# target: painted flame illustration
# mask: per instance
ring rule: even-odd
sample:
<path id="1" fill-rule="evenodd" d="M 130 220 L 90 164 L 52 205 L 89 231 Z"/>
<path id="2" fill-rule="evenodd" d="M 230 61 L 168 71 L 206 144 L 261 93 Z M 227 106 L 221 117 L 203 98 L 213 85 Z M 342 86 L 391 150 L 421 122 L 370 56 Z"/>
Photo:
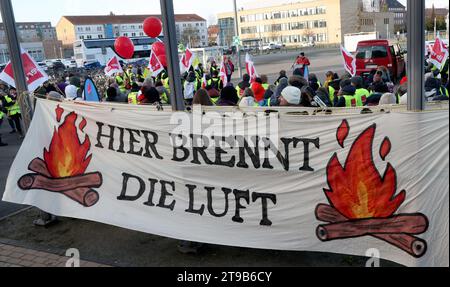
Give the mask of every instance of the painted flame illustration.
<path id="1" fill-rule="evenodd" d="M 89 137 L 87 136 L 82 144 L 78 135 L 76 123 L 78 115 L 73 112 L 66 116 L 64 123 L 57 129 L 55 128 L 54 134 L 48 151 L 44 149 L 44 160 L 51 175 L 55 178 L 61 178 L 80 175 L 84 174 L 91 161 L 92 155 L 87 157 L 91 144 Z M 63 110 L 58 106 L 56 111 L 58 121 L 60 121 Z M 86 123 L 83 119 L 80 129 L 83 130 Z"/>
<path id="2" fill-rule="evenodd" d="M 329 189 L 324 189 L 326 195 L 330 203 L 341 213 L 349 219 L 387 218 L 393 215 L 405 200 L 406 192 L 402 191 L 396 196 L 397 182 L 397 177 L 395 169 L 388 163 L 385 173 L 382 177 L 373 161 L 373 144 L 377 125 L 373 125 L 364 131 L 353 144 L 344 167 L 341 165 L 336 152 L 330 161 L 327 167 L 327 173 Z M 384 160 L 390 151 L 390 142 L 386 138 L 383 142 L 380 152 Z M 347 131 L 343 132 L 338 130 L 338 140 L 340 144 L 344 142 L 348 134 Z M 340 126 L 348 130 L 348 123 L 344 123 Z"/>

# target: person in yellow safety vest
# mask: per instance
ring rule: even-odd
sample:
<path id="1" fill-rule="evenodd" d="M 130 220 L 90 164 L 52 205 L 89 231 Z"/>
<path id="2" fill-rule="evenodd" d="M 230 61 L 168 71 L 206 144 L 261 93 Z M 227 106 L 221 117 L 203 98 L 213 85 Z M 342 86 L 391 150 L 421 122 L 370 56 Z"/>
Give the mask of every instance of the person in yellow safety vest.
<path id="1" fill-rule="evenodd" d="M 350 84 L 349 86 L 348 84 L 341 88 L 341 89 L 338 94 L 339 99 L 338 102 L 337 107 L 346 107 L 348 108 L 353 107 L 357 107 L 357 101 L 355 95 L 356 92 L 356 88 Z"/>
<path id="2" fill-rule="evenodd" d="M 351 85 L 356 88 L 355 97 L 357 101 L 357 105 L 358 107 L 362 107 L 364 106 L 367 99 L 370 95 L 370 92 L 366 89 L 363 86 L 363 81 L 362 77 L 356 76 L 358 77 L 353 77 L 351 80 Z"/>
<path id="3" fill-rule="evenodd" d="M 219 71 L 216 70 L 212 75 L 212 77 L 211 79 L 207 81 L 207 86 L 208 86 L 215 89 L 219 92 L 223 89 L 223 83 L 220 77 L 219 76 Z"/>
<path id="4" fill-rule="evenodd" d="M 3 120 L 5 116 L 4 109 L 5 111 L 7 110 L 3 108 L 3 105 L 1 101 L 0 102 L 0 128 L 1 128 L 3 121 Z M 1 133 L 0 136 L 0 147 L 6 146 L 9 144 L 4 143 L 2 140 Z M 4 98 L 1 96 L 0 96 L 0 97 Z"/>
<path id="5" fill-rule="evenodd" d="M 214 60 L 211 64 L 210 73 L 210 75 L 212 75 L 214 71 L 218 71 L 218 67 L 216 62 Z"/>
<path id="6" fill-rule="evenodd" d="M 17 92 L 15 88 L 11 88 L 9 94 L 10 95 L 4 94 L 1 96 L 2 106 L 6 109 L 8 116 L 14 123 L 16 129 L 19 133 L 20 137 L 23 137 L 23 132 L 21 124 L 21 112 L 20 107 L 17 101 Z"/>
<path id="7" fill-rule="evenodd" d="M 195 70 L 196 75 L 197 79 L 201 81 L 202 80 L 204 76 L 204 72 L 203 65 L 202 63 L 199 63 L 197 68 Z"/>
<path id="8" fill-rule="evenodd" d="M 122 73 L 118 73 L 115 78 L 116 82 L 119 87 L 120 90 L 123 94 L 126 90 L 126 86 L 125 88 L 126 82 L 125 84 L 124 74 Z"/>
<path id="9" fill-rule="evenodd" d="M 128 103 L 134 105 L 138 105 L 139 103 L 138 99 L 138 95 L 140 90 L 139 85 L 138 87 L 137 83 L 133 83 L 132 88 L 132 89 L 128 95 Z"/>
<path id="10" fill-rule="evenodd" d="M 264 89 L 265 90 L 267 91 L 268 90 L 270 85 L 268 83 L 268 79 L 267 75 L 261 75 L 262 85 Z"/>
<path id="11" fill-rule="evenodd" d="M 161 101 L 162 104 L 166 104 L 169 105 L 170 103 L 170 96 L 168 93 L 168 92 L 161 81 L 157 81 L 155 84 L 155 87 L 158 91 L 160 95 Z"/>
<path id="12" fill-rule="evenodd" d="M 241 98 L 239 103 L 239 107 L 259 107 L 259 103 L 255 100 L 253 90 L 252 92 L 251 88 L 246 88 Z"/>

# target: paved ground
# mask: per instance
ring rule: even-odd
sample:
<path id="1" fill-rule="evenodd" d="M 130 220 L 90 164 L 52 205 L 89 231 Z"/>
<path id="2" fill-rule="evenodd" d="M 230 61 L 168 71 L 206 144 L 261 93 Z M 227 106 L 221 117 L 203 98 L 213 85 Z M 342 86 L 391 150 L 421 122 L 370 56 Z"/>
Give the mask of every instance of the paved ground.
<path id="1" fill-rule="evenodd" d="M 278 77 L 279 71 L 286 70 L 289 76 L 293 71 L 291 68 L 296 58 L 299 54 L 300 50 L 296 51 L 292 51 L 288 52 L 282 51 L 266 55 L 253 56 L 253 58 L 258 74 L 266 74 L 269 78 L 269 83 L 273 83 Z M 306 55 L 311 61 L 310 73 L 315 73 L 321 82 L 324 82 L 326 72 L 330 71 L 337 72 L 339 75 L 344 72 L 343 65 L 339 49 L 313 49 L 309 48 L 304 51 Z M 236 72 L 233 76 L 233 82 L 238 81 L 238 73 Z M 245 55 L 242 55 L 242 64 L 245 71 Z"/>

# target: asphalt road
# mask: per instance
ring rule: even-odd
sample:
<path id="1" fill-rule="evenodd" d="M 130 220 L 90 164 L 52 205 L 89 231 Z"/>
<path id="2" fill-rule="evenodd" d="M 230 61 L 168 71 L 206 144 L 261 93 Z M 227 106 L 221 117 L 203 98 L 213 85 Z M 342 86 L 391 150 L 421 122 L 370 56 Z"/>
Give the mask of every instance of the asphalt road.
<path id="1" fill-rule="evenodd" d="M 6 119 L 5 119 L 0 127 L 0 133 L 2 136 L 2 141 L 9 144 L 8 146 L 4 147 L 0 147 L 0 219 L 8 215 L 18 211 L 24 208 L 24 206 L 8 203 L 1 201 L 5 188 L 6 182 L 10 168 L 15 157 L 20 147 L 21 143 L 18 134 L 8 134 L 11 130 Z"/>
<path id="2" fill-rule="evenodd" d="M 277 78 L 281 70 L 287 70 L 288 75 L 292 75 L 293 71 L 292 66 L 297 57 L 302 50 L 297 51 L 289 51 L 291 52 L 280 51 L 269 54 L 253 56 L 253 60 L 257 71 L 259 75 L 266 74 L 269 78 L 269 83 L 274 83 Z M 305 54 L 311 61 L 310 72 L 316 74 L 321 82 L 324 82 L 325 78 L 325 74 L 329 71 L 337 72 L 340 76 L 344 71 L 341 55 L 338 48 L 331 49 L 312 49 L 304 50 Z M 233 76 L 233 82 L 239 82 L 239 77 L 237 70 Z M 242 55 L 242 64 L 245 74 L 245 55 Z"/>

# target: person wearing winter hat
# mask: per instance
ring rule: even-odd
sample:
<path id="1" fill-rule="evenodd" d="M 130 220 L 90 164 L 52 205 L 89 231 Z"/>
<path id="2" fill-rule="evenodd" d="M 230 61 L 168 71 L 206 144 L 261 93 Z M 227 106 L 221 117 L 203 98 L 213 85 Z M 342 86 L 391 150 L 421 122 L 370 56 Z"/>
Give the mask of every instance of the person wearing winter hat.
<path id="1" fill-rule="evenodd" d="M 237 92 L 235 88 L 231 86 L 226 86 L 221 92 L 220 98 L 217 103 L 217 106 L 237 106 L 238 100 L 239 102 L 239 96 L 238 98 Z"/>
<path id="2" fill-rule="evenodd" d="M 299 88 L 292 86 L 288 86 L 282 91 L 280 99 L 280 106 L 298 106 L 300 105 L 301 95 L 301 91 Z"/>
<path id="3" fill-rule="evenodd" d="M 74 100 L 82 97 L 82 90 L 80 89 L 81 85 L 81 81 L 79 77 L 76 77 L 74 76 L 70 78 L 70 83 L 65 89 L 66 98 L 70 100 Z"/>
<path id="4" fill-rule="evenodd" d="M 395 105 L 397 102 L 396 96 L 392 93 L 385 93 L 381 98 L 379 102 L 379 105 Z"/>
<path id="5" fill-rule="evenodd" d="M 303 77 L 295 75 L 290 77 L 288 82 L 290 86 L 293 86 L 299 88 L 297 89 L 301 89 L 303 86 L 307 86 L 308 84 L 307 80 L 304 78 Z"/>
<path id="6" fill-rule="evenodd" d="M 252 83 L 251 88 L 254 94 L 255 99 L 258 103 L 264 100 L 265 89 L 263 86 L 263 82 L 261 78 L 257 78 L 255 81 L 255 82 Z"/>

